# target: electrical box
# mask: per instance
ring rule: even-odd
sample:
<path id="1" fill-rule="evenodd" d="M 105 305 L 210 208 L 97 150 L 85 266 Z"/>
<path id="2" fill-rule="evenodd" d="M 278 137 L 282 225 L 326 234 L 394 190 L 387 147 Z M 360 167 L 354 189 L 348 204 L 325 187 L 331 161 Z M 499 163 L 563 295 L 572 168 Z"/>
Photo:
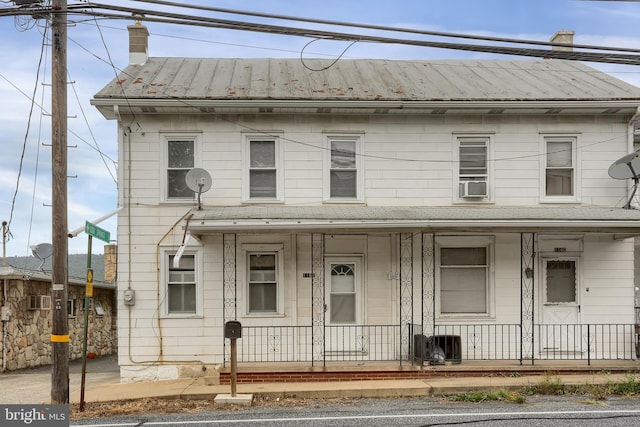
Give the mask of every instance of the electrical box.
<path id="1" fill-rule="evenodd" d="M 3 321 L 10 321 L 12 316 L 12 312 L 10 308 L 6 306 L 2 306 L 0 309 L 0 320 Z"/>
<path id="2" fill-rule="evenodd" d="M 131 306 L 135 305 L 135 291 L 132 289 L 128 289 L 123 292 L 123 300 L 125 305 L 127 306 Z"/>
<path id="3" fill-rule="evenodd" d="M 240 321 L 229 321 L 225 323 L 224 332 L 224 338 L 231 338 L 229 339 L 241 338 L 242 332 L 242 327 Z"/>

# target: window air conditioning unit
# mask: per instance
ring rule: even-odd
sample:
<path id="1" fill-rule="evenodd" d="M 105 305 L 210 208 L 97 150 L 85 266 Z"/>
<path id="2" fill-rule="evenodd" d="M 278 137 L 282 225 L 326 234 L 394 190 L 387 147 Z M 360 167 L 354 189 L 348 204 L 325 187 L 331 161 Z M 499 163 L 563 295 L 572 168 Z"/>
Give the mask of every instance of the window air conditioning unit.
<path id="1" fill-rule="evenodd" d="M 487 197 L 487 181 L 465 181 L 460 183 L 460 197 L 465 198 L 483 198 Z"/>
<path id="2" fill-rule="evenodd" d="M 31 295 L 29 298 L 29 302 L 28 309 L 31 310 L 51 310 L 51 296 L 47 295 Z"/>

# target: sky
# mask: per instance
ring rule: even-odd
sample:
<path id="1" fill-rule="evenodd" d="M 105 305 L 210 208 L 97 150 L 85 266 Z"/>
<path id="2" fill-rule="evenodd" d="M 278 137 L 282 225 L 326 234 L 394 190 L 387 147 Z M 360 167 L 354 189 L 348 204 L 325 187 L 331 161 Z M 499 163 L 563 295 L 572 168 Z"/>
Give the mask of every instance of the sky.
<path id="1" fill-rule="evenodd" d="M 226 0 L 191 0 L 188 4 L 290 16 L 451 33 L 546 41 L 558 30 L 574 30 L 576 44 L 640 48 L 640 2 L 561 0 L 337 0 Z M 51 243 L 52 228 L 51 217 L 51 78 L 50 31 L 45 31 L 45 19 L 0 17 L 0 221 L 8 221 L 10 233 L 3 248 L 7 256 L 30 256 L 32 244 Z M 89 102 L 128 62 L 128 35 L 125 27 L 134 23 L 128 20 L 94 19 L 88 16 L 69 15 L 68 40 L 68 229 L 74 230 L 118 209 L 116 122 L 105 119 Z M 150 31 L 149 56 L 222 57 L 278 57 L 299 58 L 303 49 L 306 57 L 337 58 L 349 45 L 344 42 L 317 41 L 305 47 L 312 39 L 299 37 L 158 23 L 145 23 Z M 494 54 L 409 46 L 356 43 L 344 52 L 344 58 L 404 59 L 493 59 Z M 323 28 L 319 24 L 295 23 L 190 10 L 126 0 L 101 0 L 102 4 L 175 11 L 174 12 L 309 28 Z M 640 87 L 640 67 L 609 64 L 588 64 L 635 85 Z M 88 238 L 83 232 L 69 241 L 69 253 L 86 253 Z M 117 219 L 113 216 L 97 224 L 109 232 L 115 244 Z M 94 238 L 93 253 L 103 253 L 102 242 Z M 335 31 L 377 33 L 358 29 L 330 28 Z M 13 7 L 12 1 L 0 0 L 0 10 Z M 68 0 L 70 6 L 87 2 Z M 439 41 L 455 42 L 460 40 L 430 38 Z"/>

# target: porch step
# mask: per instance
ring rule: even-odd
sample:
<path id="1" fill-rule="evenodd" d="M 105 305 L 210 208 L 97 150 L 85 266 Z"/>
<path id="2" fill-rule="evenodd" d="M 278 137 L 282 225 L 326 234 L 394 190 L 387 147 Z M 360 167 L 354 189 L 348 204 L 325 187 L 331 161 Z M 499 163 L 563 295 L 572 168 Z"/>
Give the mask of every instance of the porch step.
<path id="1" fill-rule="evenodd" d="M 429 366 L 412 366 L 382 369 L 369 369 L 365 366 L 352 367 L 343 367 L 336 369 L 330 367 L 287 370 L 277 365 L 266 365 L 254 370 L 244 367 L 237 372 L 237 383 L 321 382 L 377 380 L 397 380 L 412 379 L 425 380 L 446 377 L 511 377 L 515 373 L 522 375 L 543 375 L 553 371 L 553 375 L 596 374 L 605 371 L 612 373 L 626 373 L 640 369 L 640 363 L 636 361 L 593 362 L 589 366 L 586 361 L 570 360 L 537 360 L 536 365 L 513 363 L 497 364 L 469 363 L 464 361 L 460 364 Z M 228 368 L 223 368 L 219 379 L 221 385 L 230 384 L 230 374 Z M 268 366 L 268 371 L 264 370 Z"/>

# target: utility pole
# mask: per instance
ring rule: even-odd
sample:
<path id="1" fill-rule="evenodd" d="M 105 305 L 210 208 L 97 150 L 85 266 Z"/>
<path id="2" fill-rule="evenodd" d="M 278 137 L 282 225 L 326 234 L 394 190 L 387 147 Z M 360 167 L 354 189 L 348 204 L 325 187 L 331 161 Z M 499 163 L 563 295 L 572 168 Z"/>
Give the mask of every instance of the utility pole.
<path id="1" fill-rule="evenodd" d="M 67 310 L 68 290 L 68 230 L 67 207 L 67 15 L 67 0 L 52 0 L 52 151 L 52 299 L 53 305 L 51 343 L 52 349 L 51 404 L 69 404 L 69 331 Z"/>

